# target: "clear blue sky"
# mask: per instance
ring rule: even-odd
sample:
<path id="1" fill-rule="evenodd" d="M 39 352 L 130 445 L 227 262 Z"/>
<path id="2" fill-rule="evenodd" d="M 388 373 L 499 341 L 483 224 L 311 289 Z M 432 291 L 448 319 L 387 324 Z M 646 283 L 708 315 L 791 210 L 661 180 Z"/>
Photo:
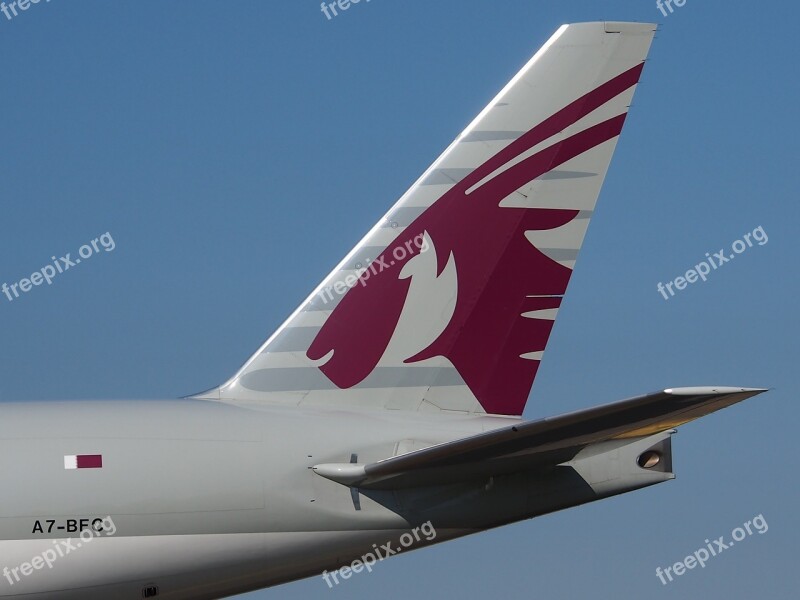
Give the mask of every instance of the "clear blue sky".
<path id="1" fill-rule="evenodd" d="M 117 245 L 11 302 L 0 295 L 0 400 L 174 397 L 208 388 L 227 379 L 562 22 L 635 19 L 662 23 L 525 416 L 533 419 L 672 386 L 714 384 L 772 387 L 771 393 L 682 428 L 674 441 L 677 481 L 394 558 L 330 591 L 319 577 L 246 596 L 252 599 L 501 597 L 506 598 L 790 598 L 798 594 L 798 388 L 793 376 L 798 354 L 798 188 L 800 169 L 797 2 L 738 3 L 689 1 L 665 19 L 651 0 L 564 1 L 371 0 L 327 21 L 316 0 L 212 2 L 115 2 L 54 0 L 33 5 L 10 22 L 0 13 L 2 72 L 0 282 L 12 283 L 108 231 Z M 761 512 L 770 527 L 665 587 L 655 576 L 656 566 L 668 566 Z M 670 280 L 760 225 L 770 238 L 666 302 L 655 285 Z"/>

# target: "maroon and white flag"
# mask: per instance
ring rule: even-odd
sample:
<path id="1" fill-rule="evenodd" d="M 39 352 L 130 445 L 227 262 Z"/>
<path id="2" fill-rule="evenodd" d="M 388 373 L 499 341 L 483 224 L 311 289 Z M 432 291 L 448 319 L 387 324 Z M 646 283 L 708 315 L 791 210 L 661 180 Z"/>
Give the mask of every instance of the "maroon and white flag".
<path id="1" fill-rule="evenodd" d="M 64 468 L 68 470 L 92 468 L 102 468 L 102 454 L 94 454 L 92 455 L 64 455 Z"/>

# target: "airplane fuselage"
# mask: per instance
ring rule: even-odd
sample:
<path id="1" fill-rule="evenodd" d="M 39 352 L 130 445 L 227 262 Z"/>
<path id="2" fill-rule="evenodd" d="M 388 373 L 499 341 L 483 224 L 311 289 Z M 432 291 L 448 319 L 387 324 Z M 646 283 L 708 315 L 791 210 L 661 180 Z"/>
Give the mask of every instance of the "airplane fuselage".
<path id="1" fill-rule="evenodd" d="M 336 569 L 371 552 L 412 549 L 610 495 L 609 490 L 595 490 L 570 467 L 546 474 L 530 472 L 437 486 L 392 490 L 355 490 L 317 475 L 310 467 L 320 463 L 368 462 L 513 424 L 518 419 L 472 415 L 450 416 L 400 412 L 282 408 L 247 408 L 202 400 L 0 403 L 0 462 L 4 476 L 0 506 L 0 597 L 51 598 L 216 598 Z M 66 468 L 65 456 L 101 457 L 87 468 Z M 427 522 L 429 527 L 410 544 L 407 532 Z M 644 480 L 633 485 L 625 481 L 622 491 L 656 482 Z"/>

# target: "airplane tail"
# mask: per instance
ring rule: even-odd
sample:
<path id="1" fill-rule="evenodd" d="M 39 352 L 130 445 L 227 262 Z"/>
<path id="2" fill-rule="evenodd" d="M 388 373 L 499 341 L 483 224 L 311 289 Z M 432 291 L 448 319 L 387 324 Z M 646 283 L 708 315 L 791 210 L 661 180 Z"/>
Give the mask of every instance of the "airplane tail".
<path id="1" fill-rule="evenodd" d="M 262 402 L 309 406 L 357 406 L 402 410 L 521 415 L 525 406 L 656 29 L 652 24 L 597 22 L 562 26 L 314 291 L 227 383 L 198 397 L 234 402 Z"/>

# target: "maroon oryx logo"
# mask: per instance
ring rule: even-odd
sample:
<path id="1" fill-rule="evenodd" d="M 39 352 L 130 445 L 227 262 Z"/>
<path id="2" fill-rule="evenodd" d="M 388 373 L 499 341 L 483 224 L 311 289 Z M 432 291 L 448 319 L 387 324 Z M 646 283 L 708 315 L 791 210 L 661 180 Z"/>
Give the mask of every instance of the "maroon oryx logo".
<path id="1" fill-rule="evenodd" d="M 525 236 L 526 231 L 555 229 L 575 219 L 579 210 L 500 207 L 500 202 L 518 189 L 555 168 L 620 134 L 625 113 L 601 122 L 526 157 L 520 156 L 584 117 L 637 83 L 644 64 L 640 64 L 593 90 L 543 121 L 468 175 L 420 215 L 375 260 L 394 264 L 393 269 L 361 274 L 364 285 L 354 285 L 339 302 L 307 350 L 307 356 L 316 362 L 334 352 L 320 369 L 339 388 L 349 388 L 363 381 L 375 368 L 393 336 L 411 284 L 410 279 L 397 277 L 404 264 L 420 253 L 420 245 L 411 242 L 427 234 L 434 244 L 439 276 L 452 255 L 456 266 L 458 291 L 454 313 L 444 331 L 427 348 L 405 360 L 408 364 L 441 355 L 448 358 L 488 413 L 520 415 L 540 363 L 520 356 L 545 349 L 553 321 L 522 317 L 525 312 L 558 307 L 572 271 L 541 253 Z"/>

